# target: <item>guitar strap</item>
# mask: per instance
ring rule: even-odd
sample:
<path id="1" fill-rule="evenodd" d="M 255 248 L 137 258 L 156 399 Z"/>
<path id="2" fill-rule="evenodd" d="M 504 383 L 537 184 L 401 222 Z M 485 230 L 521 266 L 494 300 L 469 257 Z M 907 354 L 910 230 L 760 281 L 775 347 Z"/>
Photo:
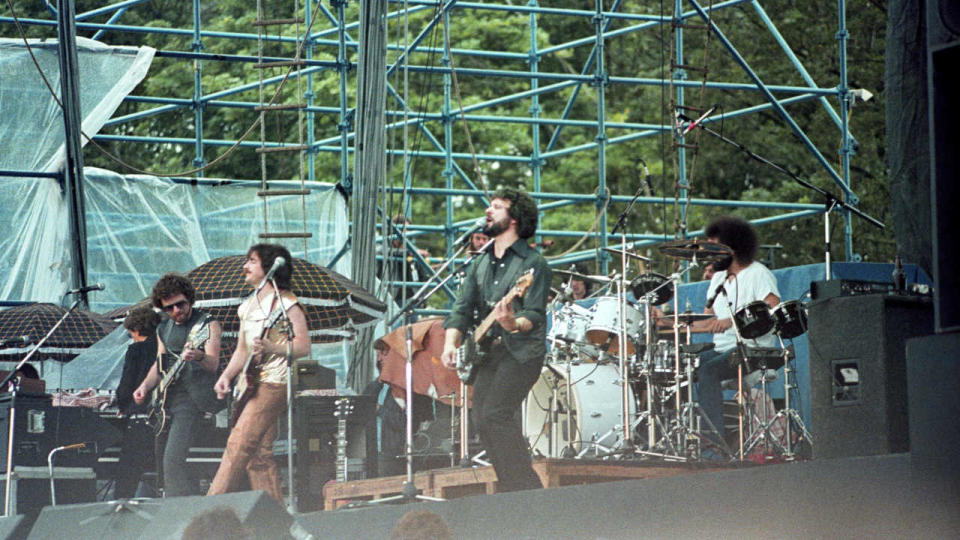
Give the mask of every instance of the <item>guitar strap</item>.
<path id="1" fill-rule="evenodd" d="M 514 255 L 496 286 L 490 292 L 490 298 L 492 303 L 483 307 L 488 310 L 492 308 L 492 304 L 502 299 L 514 285 L 524 269 L 525 258 Z M 477 260 L 477 280 L 479 285 L 485 284 L 492 265 L 490 261 L 492 256 L 489 251 L 484 253 Z M 484 304 L 488 300 L 484 297 Z"/>

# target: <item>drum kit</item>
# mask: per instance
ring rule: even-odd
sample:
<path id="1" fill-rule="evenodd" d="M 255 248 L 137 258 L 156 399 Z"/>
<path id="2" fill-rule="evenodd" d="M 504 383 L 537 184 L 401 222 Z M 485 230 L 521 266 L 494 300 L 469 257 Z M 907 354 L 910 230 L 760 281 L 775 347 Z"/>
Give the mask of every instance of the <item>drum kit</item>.
<path id="1" fill-rule="evenodd" d="M 581 274 L 572 271 L 554 270 L 568 280 L 581 280 L 602 286 L 598 292 L 588 299 L 553 304 L 550 310 L 552 321 L 547 337 L 550 353 L 543 373 L 528 395 L 524 411 L 524 429 L 535 455 L 549 457 L 651 457 L 674 461 L 700 461 L 704 442 L 719 443 L 724 454 L 735 455 L 717 434 L 720 426 L 711 426 L 697 405 L 692 391 L 700 353 L 713 347 L 711 343 L 690 343 L 695 323 L 713 318 L 713 314 L 672 311 L 665 315 L 681 277 L 646 272 L 630 280 L 626 288 L 631 294 L 610 294 L 610 287 L 623 278 Z M 752 339 L 774 332 L 781 340 L 794 338 L 806 332 L 806 309 L 799 301 L 787 301 L 772 309 L 763 302 L 753 302 L 737 312 L 734 321 L 743 338 Z M 688 260 L 687 272 L 701 262 L 710 262 L 731 255 L 731 248 L 714 242 L 686 241 L 666 243 L 659 248 L 663 254 Z M 774 420 L 765 412 L 756 424 L 766 432 L 753 438 L 767 445 Z M 628 252 L 621 255 L 644 259 L 638 255 Z"/>

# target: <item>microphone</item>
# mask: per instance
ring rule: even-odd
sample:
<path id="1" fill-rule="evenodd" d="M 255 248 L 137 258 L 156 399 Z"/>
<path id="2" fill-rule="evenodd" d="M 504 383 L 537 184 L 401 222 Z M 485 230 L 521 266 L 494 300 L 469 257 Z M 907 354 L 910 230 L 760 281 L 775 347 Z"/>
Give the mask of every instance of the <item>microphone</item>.
<path id="1" fill-rule="evenodd" d="M 94 291 L 104 290 L 105 287 L 103 283 L 96 283 L 91 285 L 86 286 L 75 289 L 68 290 L 66 294 L 84 294 L 89 292 Z"/>
<path id="2" fill-rule="evenodd" d="M 695 120 L 692 120 L 688 117 L 682 114 L 678 114 L 679 118 L 686 120 L 690 122 L 683 130 L 681 133 L 682 136 L 685 135 L 700 125 L 707 118 L 714 113 L 719 106 L 719 104 L 715 104 L 706 111 L 699 117 Z"/>
<path id="3" fill-rule="evenodd" d="M 484 217 L 476 220 L 474 224 L 458 238 L 457 238 L 453 244 L 454 246 L 458 246 L 462 243 L 474 233 L 483 228 L 487 219 Z"/>
<path id="4" fill-rule="evenodd" d="M 272 266 L 268 271 L 260 285 L 257 287 L 256 292 L 259 292 L 273 277 L 280 267 L 284 266 L 286 263 L 285 257 L 279 256 L 275 258 Z"/>
<path id="5" fill-rule="evenodd" d="M 724 285 L 726 284 L 722 280 L 713 293 L 708 299 L 705 305 L 705 309 L 711 309 L 715 301 L 721 292 L 725 292 Z"/>

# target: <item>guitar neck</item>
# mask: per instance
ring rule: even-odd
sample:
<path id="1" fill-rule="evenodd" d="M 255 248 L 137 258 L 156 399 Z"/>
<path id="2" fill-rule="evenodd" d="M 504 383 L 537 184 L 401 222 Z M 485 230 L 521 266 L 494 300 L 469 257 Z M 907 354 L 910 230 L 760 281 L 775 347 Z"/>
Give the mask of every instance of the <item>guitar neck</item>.
<path id="1" fill-rule="evenodd" d="M 479 325 L 474 333 L 474 341 L 478 343 L 483 339 L 492 326 L 496 319 L 493 311 L 492 310 Z M 503 298 L 502 301 L 511 302 L 518 296 L 519 292 L 515 289 L 511 289 Z"/>

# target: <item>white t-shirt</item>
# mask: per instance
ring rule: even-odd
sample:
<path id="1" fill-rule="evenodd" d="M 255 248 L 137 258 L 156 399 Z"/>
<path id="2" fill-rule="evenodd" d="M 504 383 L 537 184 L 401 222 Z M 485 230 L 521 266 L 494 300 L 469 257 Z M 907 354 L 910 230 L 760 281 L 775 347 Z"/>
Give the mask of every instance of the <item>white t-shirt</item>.
<path id="1" fill-rule="evenodd" d="M 728 304 L 733 302 L 735 314 L 752 301 L 762 301 L 770 294 L 780 297 L 775 277 L 771 271 L 761 263 L 755 261 L 748 266 L 738 272 L 732 281 L 727 280 L 728 274 L 726 270 L 717 272 L 713 275 L 707 293 L 708 299 L 722 282 L 727 295 L 722 292 L 716 298 L 713 305 L 713 310 L 718 319 L 733 318 Z M 732 326 L 722 333 L 712 334 L 716 352 L 724 352 L 733 349 L 736 345 L 736 335 Z M 776 337 L 772 329 L 770 332 L 756 339 L 745 341 L 749 346 L 772 347 L 777 345 Z"/>

